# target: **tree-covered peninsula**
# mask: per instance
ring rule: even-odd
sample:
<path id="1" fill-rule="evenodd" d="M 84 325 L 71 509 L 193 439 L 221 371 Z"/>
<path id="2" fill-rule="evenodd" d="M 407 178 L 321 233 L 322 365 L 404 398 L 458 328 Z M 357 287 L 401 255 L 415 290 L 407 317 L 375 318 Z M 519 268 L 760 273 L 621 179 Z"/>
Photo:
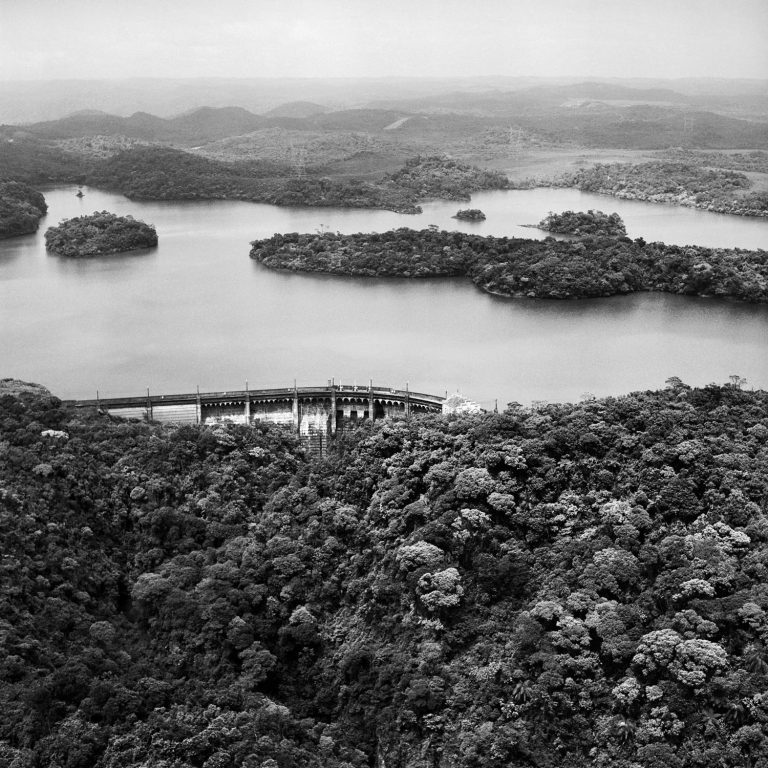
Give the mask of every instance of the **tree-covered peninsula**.
<path id="1" fill-rule="evenodd" d="M 32 233 L 38 230 L 40 220 L 47 211 L 47 205 L 44 197 L 41 193 L 24 183 L 12 181 L 0 182 L 0 238 L 4 238 Z"/>
<path id="2" fill-rule="evenodd" d="M 366 423 L 339 436 L 326 457 L 307 455 L 294 436 L 271 425 L 166 426 L 124 421 L 66 406 L 49 394 L 14 382 L 0 398 L 0 764 L 17 767 L 118 768 L 371 768 L 509 768 L 515 766 L 594 768 L 765 768 L 768 751 L 768 393 L 744 391 L 737 376 L 730 384 L 693 389 L 673 377 L 666 389 L 567 405 L 513 406 L 502 414 Z"/>
<path id="3" fill-rule="evenodd" d="M 696 246 L 681 247 L 624 238 L 586 237 L 564 243 L 550 238 L 541 241 L 518 238 L 490 237 L 431 229 L 417 231 L 403 228 L 378 234 L 281 234 L 252 243 L 251 257 L 274 269 L 347 275 L 416 277 L 465 276 L 483 290 L 503 296 L 557 299 L 599 297 L 643 291 L 658 291 L 689 295 L 728 297 L 757 302 L 768 301 L 768 252 L 737 249 L 713 249 Z"/>
<path id="4" fill-rule="evenodd" d="M 606 214 L 602 211 L 590 209 L 586 212 L 565 211 L 561 213 L 550 212 L 537 226 L 541 230 L 562 234 L 585 235 L 607 237 L 621 237 L 626 236 L 626 227 L 620 216 L 616 213 Z"/>
<path id="5" fill-rule="evenodd" d="M 387 177 L 397 187 L 410 190 L 421 200 L 432 198 L 468 201 L 472 192 L 509 188 L 509 181 L 505 175 L 497 171 L 486 170 L 442 156 L 418 156 L 407 161 L 404 167 Z"/>
<path id="6" fill-rule="evenodd" d="M 663 202 L 728 214 L 763 217 L 768 216 L 768 192 L 752 191 L 753 182 L 743 172 L 721 168 L 710 168 L 698 163 L 668 161 L 664 160 L 636 164 L 626 163 L 598 164 L 561 177 L 552 183 L 556 186 L 575 187 L 583 191 L 651 202 Z"/>
<path id="7" fill-rule="evenodd" d="M 49 228 L 45 234 L 46 249 L 61 256 L 80 258 L 99 255 L 119 253 L 156 246 L 158 239 L 155 228 L 130 216 L 124 217 L 105 211 L 63 220 L 58 226 Z"/>
<path id="8" fill-rule="evenodd" d="M 289 165 L 268 161 L 224 162 L 200 157 L 180 150 L 156 146 L 130 149 L 93 165 L 87 181 L 93 186 L 119 191 L 131 199 L 173 200 L 231 199 L 290 206 L 323 206 L 380 208 L 405 213 L 417 213 L 421 210 L 415 203 L 415 196 L 391 185 L 387 186 L 360 179 L 327 178 L 313 174 L 297 177 Z"/>
<path id="9" fill-rule="evenodd" d="M 484 189 L 503 189 L 509 185 L 504 174 L 487 171 L 439 156 L 414 157 L 398 172 L 374 179 L 323 175 L 320 169 L 310 167 L 298 177 L 292 165 L 267 160 L 227 162 L 205 158 L 175 149 L 154 146 L 133 148 L 94 164 L 87 178 L 89 185 L 117 190 L 134 199 L 236 199 L 280 205 L 379 208 L 404 213 L 421 213 L 418 202 L 430 198 L 468 200 L 472 192 Z"/>

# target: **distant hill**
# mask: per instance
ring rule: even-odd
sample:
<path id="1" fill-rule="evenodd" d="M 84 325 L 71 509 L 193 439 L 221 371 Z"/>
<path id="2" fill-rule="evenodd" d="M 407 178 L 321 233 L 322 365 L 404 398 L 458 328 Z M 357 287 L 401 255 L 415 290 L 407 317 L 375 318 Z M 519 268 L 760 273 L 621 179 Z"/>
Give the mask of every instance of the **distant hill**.
<path id="1" fill-rule="evenodd" d="M 571 100 L 639 103 L 684 105 L 692 102 L 690 98 L 671 89 L 657 88 L 634 88 L 614 83 L 596 82 L 582 82 L 565 84 L 539 84 L 517 90 L 455 91 L 416 98 L 375 102 L 367 106 L 382 109 L 400 109 L 412 112 L 441 113 L 450 112 L 490 116 L 514 116 L 522 113 L 526 114 L 552 108 Z"/>
<path id="2" fill-rule="evenodd" d="M 310 121 L 315 125 L 326 130 L 347 130 L 379 132 L 389 125 L 406 116 L 408 116 L 399 111 L 365 108 L 336 111 L 317 116 Z"/>
<path id="3" fill-rule="evenodd" d="M 41 139 L 67 139 L 100 135 L 119 135 L 154 142 L 173 142 L 185 144 L 211 141 L 256 130 L 265 125 L 265 119 L 239 107 L 211 108 L 204 107 L 172 118 L 163 118 L 143 112 L 137 112 L 129 117 L 121 117 L 97 111 L 80 112 L 59 120 L 36 123 L 25 127 L 26 132 Z"/>
<path id="4" fill-rule="evenodd" d="M 28 123 L 61 118 L 79 109 L 99 109 L 112 114 L 127 116 L 141 110 L 163 117 L 170 117 L 201 106 L 224 107 L 235 104 L 255 113 L 262 113 L 287 102 L 303 100 L 333 105 L 338 109 L 363 104 L 375 99 L 407 98 L 456 90 L 487 89 L 498 87 L 524 87 L 540 81 L 536 78 L 465 77 L 461 78 L 349 78 L 191 78 L 175 79 L 157 78 L 27 81 L 0 81 L 0 123 Z"/>
<path id="5" fill-rule="evenodd" d="M 107 116 L 110 114 L 104 110 L 94 109 L 81 109 L 64 116 L 64 118 L 77 117 L 86 117 Z"/>
<path id="6" fill-rule="evenodd" d="M 307 118 L 326 113 L 329 109 L 321 105 L 308 101 L 293 101 L 278 106 L 264 113 L 263 117 L 280 118 L 284 117 L 295 118 Z"/>
<path id="7" fill-rule="evenodd" d="M 713 149 L 722 148 L 759 149 L 768 145 L 768 122 L 751 120 L 695 107 L 693 99 L 674 91 L 661 89 L 633 89 L 612 84 L 583 83 L 563 86 L 537 86 L 518 91 L 496 90 L 478 93 L 457 92 L 397 101 L 376 102 L 368 111 L 383 115 L 414 116 L 396 128 L 399 134 L 442 136 L 470 135 L 492 127 L 511 126 L 529 131 L 554 142 L 567 142 L 593 147 L 637 149 L 660 149 L 679 146 Z M 331 114 L 324 117 L 330 121 L 335 117 Z"/>
<path id="8" fill-rule="evenodd" d="M 264 126 L 264 119 L 240 107 L 234 107 L 216 108 L 204 107 L 166 121 L 170 130 L 190 139 L 206 141 L 247 133 L 258 129 Z"/>
<path id="9" fill-rule="evenodd" d="M 271 109 L 258 114 L 241 106 L 203 106 L 167 118 L 142 110 L 125 117 L 93 109 L 81 110 L 58 120 L 34 123 L 23 127 L 25 134 L 50 142 L 92 137 L 122 137 L 126 140 L 202 149 L 208 144 L 265 130 L 329 134 L 344 132 L 389 138 L 414 145 L 430 144 L 430 151 L 448 151 L 451 140 L 471 142 L 491 130 L 522 129 L 548 143 L 566 143 L 592 147 L 632 149 L 663 149 L 676 146 L 706 149 L 749 149 L 766 147 L 768 116 L 768 87 L 735 82 L 733 94 L 725 94 L 719 82 L 711 86 L 716 92 L 707 94 L 702 83 L 696 93 L 686 81 L 608 81 L 491 79 L 480 81 L 467 79 L 433 83 L 431 88 L 415 88 L 411 82 L 369 83 L 371 95 L 388 94 L 389 99 L 361 99 L 355 107 L 332 109 L 314 100 L 302 98 L 273 101 Z M 295 94 L 294 83 L 286 85 L 286 96 Z M 364 83 L 356 82 L 354 93 L 359 96 Z M 320 88 L 317 95 L 323 99 L 329 92 Z M 452 83 L 463 84 L 464 88 L 445 88 Z"/>
<path id="10" fill-rule="evenodd" d="M 102 110 L 110 114 L 125 116 L 141 111 L 164 117 L 171 117 L 204 105 L 215 108 L 237 105 L 258 115 L 296 100 L 328 105 L 338 109 L 364 105 L 373 106 L 388 101 L 437 97 L 442 94 L 459 93 L 471 94 L 497 91 L 521 93 L 523 89 L 539 86 L 577 86 L 584 83 L 584 78 L 496 77 L 426 77 L 388 78 L 237 78 L 190 78 L 178 79 L 144 78 L 113 80 L 0 81 L 0 122 L 17 124 L 57 119 L 71 114 L 76 110 Z M 640 90 L 664 89 L 695 98 L 698 106 L 705 109 L 718 100 L 729 110 L 744 110 L 745 103 L 756 98 L 757 109 L 762 109 L 760 100 L 768 94 L 768 80 L 694 79 L 604 78 L 599 82 Z"/>
<path id="11" fill-rule="evenodd" d="M 128 118 L 120 117 L 97 111 L 75 113 L 62 119 L 33 124 L 25 127 L 27 133 L 41 139 L 66 139 L 97 135 L 123 135 L 133 138 L 152 140 L 164 122 L 159 118 L 139 113 Z"/>
<path id="12" fill-rule="evenodd" d="M 729 148 L 758 149 L 768 145 L 768 124 L 748 121 L 708 112 L 648 105 L 617 107 L 587 105 L 587 109 L 571 108 L 560 108 L 547 115 L 539 115 L 520 119 L 522 126 L 545 133 L 555 140 L 571 140 L 590 147 L 656 149 L 678 146 L 706 148 Z"/>
<path id="13" fill-rule="evenodd" d="M 667 88 L 634 88 L 614 83 L 598 82 L 585 82 L 565 85 L 540 85 L 527 89 L 522 92 L 538 99 L 560 101 L 577 98 L 582 99 L 610 101 L 626 101 L 644 103 L 655 103 L 662 102 L 684 104 L 691 102 L 690 97 Z"/>
<path id="14" fill-rule="evenodd" d="M 540 106 L 541 99 L 537 99 L 535 95 L 522 91 L 490 90 L 481 92 L 453 91 L 414 98 L 374 101 L 367 105 L 370 109 L 389 110 L 397 110 L 408 113 L 444 114 L 449 113 L 486 116 L 510 115 Z"/>
<path id="15" fill-rule="evenodd" d="M 732 91 L 728 92 L 721 81 L 698 81 L 695 88 L 687 81 L 630 81 L 562 82 L 544 81 L 527 84 L 523 87 L 463 90 L 453 90 L 410 97 L 372 101 L 367 103 L 368 108 L 396 110 L 413 113 L 439 114 L 452 113 L 492 117 L 513 117 L 549 110 L 559 106 L 573 106 L 601 104 L 612 106 L 656 106 L 712 112 L 726 116 L 768 121 L 768 83 L 761 81 L 754 82 L 734 81 Z M 706 90 L 708 83 L 712 92 Z"/>

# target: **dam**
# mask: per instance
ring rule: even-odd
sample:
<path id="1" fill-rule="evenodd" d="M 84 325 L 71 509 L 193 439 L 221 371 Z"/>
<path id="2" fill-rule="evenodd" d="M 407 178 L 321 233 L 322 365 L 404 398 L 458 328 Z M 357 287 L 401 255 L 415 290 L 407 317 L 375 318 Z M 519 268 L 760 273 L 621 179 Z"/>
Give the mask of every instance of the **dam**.
<path id="1" fill-rule="evenodd" d="M 73 406 L 80 408 L 93 408 L 119 417 L 165 423 L 196 424 L 236 423 L 246 425 L 258 422 L 268 422 L 291 428 L 313 449 L 323 450 L 329 438 L 338 432 L 365 420 L 408 418 L 412 415 L 442 412 L 445 397 L 380 386 L 341 385 L 330 379 L 325 386 L 269 389 L 248 389 L 231 391 L 164 395 L 149 394 L 133 397 L 101 398 L 74 401 Z"/>

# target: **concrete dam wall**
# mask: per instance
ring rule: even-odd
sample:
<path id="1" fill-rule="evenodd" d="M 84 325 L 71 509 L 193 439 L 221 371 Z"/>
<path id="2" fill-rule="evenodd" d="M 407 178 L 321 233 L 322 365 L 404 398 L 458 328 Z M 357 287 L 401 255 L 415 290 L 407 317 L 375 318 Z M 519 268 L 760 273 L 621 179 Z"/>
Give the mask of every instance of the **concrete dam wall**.
<path id="1" fill-rule="evenodd" d="M 363 420 L 406 418 L 419 413 L 442 413 L 444 397 L 378 386 L 361 387 L 328 383 L 325 387 L 297 387 L 281 389 L 228 391 L 224 392 L 142 396 L 75 401 L 75 407 L 95 408 L 115 416 L 167 423 L 192 424 L 234 423 L 245 425 L 265 421 L 291 428 L 313 447 L 323 449 L 325 441 L 336 432 Z"/>

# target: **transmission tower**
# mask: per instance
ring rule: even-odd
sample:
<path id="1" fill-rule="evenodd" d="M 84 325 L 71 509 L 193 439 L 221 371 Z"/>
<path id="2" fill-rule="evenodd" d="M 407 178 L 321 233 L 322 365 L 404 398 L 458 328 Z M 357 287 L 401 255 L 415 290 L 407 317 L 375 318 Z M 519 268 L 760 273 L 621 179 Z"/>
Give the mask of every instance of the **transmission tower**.
<path id="1" fill-rule="evenodd" d="M 692 138 L 695 124 L 695 118 L 692 116 L 685 116 L 683 122 L 683 136 L 687 138 Z"/>
<path id="2" fill-rule="evenodd" d="M 288 159 L 293 171 L 294 176 L 299 179 L 305 178 L 306 174 L 306 156 L 307 152 L 305 146 L 295 146 L 292 140 L 289 139 Z"/>

